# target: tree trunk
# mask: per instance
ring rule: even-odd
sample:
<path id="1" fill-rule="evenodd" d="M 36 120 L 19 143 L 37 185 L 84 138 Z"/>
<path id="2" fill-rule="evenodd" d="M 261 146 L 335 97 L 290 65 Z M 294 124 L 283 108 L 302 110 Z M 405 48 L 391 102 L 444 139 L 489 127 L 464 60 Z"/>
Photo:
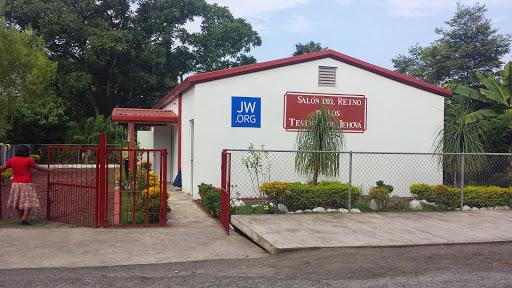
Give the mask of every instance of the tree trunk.
<path id="1" fill-rule="evenodd" d="M 94 109 L 96 117 L 100 115 L 100 110 L 96 102 L 94 95 L 93 96 L 92 92 L 87 92 L 87 97 L 90 101 Z"/>
<path id="2" fill-rule="evenodd" d="M 312 186 L 317 186 L 317 181 L 319 173 L 319 169 L 317 168 L 314 170 L 312 182 Z"/>

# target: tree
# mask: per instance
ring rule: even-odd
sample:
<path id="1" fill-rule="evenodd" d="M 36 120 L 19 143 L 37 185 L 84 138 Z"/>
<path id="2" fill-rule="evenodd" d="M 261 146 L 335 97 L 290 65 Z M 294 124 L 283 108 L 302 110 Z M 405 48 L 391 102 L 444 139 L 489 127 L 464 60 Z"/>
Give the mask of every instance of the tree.
<path id="1" fill-rule="evenodd" d="M 326 47 L 322 47 L 320 43 L 316 43 L 312 41 L 309 42 L 304 44 L 300 43 L 296 44 L 296 50 L 293 54 L 293 56 L 296 56 L 309 53 L 316 52 L 329 49 Z"/>
<path id="2" fill-rule="evenodd" d="M 488 106 L 468 114 L 464 117 L 464 121 L 468 123 L 472 123 L 485 118 L 498 116 L 505 113 L 512 113 L 512 62 L 510 62 L 505 65 L 503 70 L 499 71 L 499 75 L 501 76 L 501 82 L 496 80 L 493 76 L 485 75 L 475 70 L 471 71 L 473 78 L 483 84 L 487 88 L 474 89 L 453 83 L 446 84 L 445 87 L 457 94 L 471 99 L 490 104 L 490 107 Z"/>
<path id="3" fill-rule="evenodd" d="M 27 114 L 34 113 L 39 113 L 44 108 L 36 104 L 48 103 L 54 94 L 53 83 L 56 72 L 56 63 L 49 61 L 47 52 L 44 48 L 44 41 L 39 37 L 37 37 L 32 29 L 28 28 L 23 32 L 14 27 L 8 27 L 4 18 L 0 18 L 0 25 L 0 123 L 0 136 L 5 140 L 10 141 L 15 140 L 11 137 L 14 132 L 19 133 L 27 132 L 22 130 L 12 131 L 19 119 L 27 122 Z"/>
<path id="4" fill-rule="evenodd" d="M 307 176 L 312 175 L 312 185 L 317 186 L 318 175 L 335 176 L 339 174 L 340 162 L 339 153 L 326 153 L 308 152 L 311 151 L 341 151 L 344 143 L 342 130 L 340 124 L 340 120 L 335 116 L 331 115 L 323 104 L 321 110 L 310 113 L 304 119 L 297 135 L 296 142 L 296 149 L 303 152 L 297 152 L 295 160 L 295 170 L 300 174 Z"/>
<path id="5" fill-rule="evenodd" d="M 8 8 L 7 16 L 10 24 L 23 29 L 30 25 L 41 34 L 51 54 L 51 59 L 60 63 L 57 78 L 57 93 L 60 98 L 65 99 L 75 119 L 84 118 L 93 115 L 105 115 L 108 120 L 114 107 L 136 107 L 147 108 L 151 107 L 175 86 L 183 75 L 192 73 L 209 71 L 254 62 L 255 59 L 245 54 L 253 47 L 261 44 L 261 40 L 257 34 L 245 20 L 234 18 L 227 8 L 209 4 L 202 0 L 67 0 L 7 0 Z M 201 33 L 190 33 L 183 27 L 187 22 L 194 20 L 201 21 Z M 135 2 L 139 5 L 136 11 L 131 11 L 130 2 Z"/>
<path id="6" fill-rule="evenodd" d="M 476 122 L 465 122 L 465 117 L 473 112 L 474 104 L 465 97 L 458 96 L 454 96 L 451 104 L 445 114 L 444 128 L 440 129 L 436 135 L 434 151 L 437 153 L 484 153 L 484 141 L 485 137 L 480 123 Z M 444 155 L 440 158 L 444 171 L 457 175 L 458 171 L 461 171 L 461 155 Z M 485 159 L 481 157 L 467 157 L 465 160 L 464 170 L 469 173 L 474 173 L 479 171 L 485 166 Z M 454 178 L 457 179 L 456 175 Z"/>
<path id="7" fill-rule="evenodd" d="M 426 47 L 421 47 L 417 44 L 409 49 L 409 55 L 401 54 L 392 59 L 396 71 L 410 76 L 422 77 L 424 81 L 437 85 L 441 85 L 449 82 L 461 84 L 468 87 L 473 87 L 478 84 L 472 80 L 469 71 L 476 69 L 482 73 L 494 72 L 504 65 L 500 60 L 503 56 L 510 52 L 511 35 L 507 34 L 498 34 L 498 30 L 492 27 L 490 19 L 485 18 L 486 7 L 477 3 L 472 7 L 467 7 L 461 4 L 457 4 L 457 11 L 452 19 L 445 22 L 450 29 L 436 28 L 435 32 L 442 37 Z"/>

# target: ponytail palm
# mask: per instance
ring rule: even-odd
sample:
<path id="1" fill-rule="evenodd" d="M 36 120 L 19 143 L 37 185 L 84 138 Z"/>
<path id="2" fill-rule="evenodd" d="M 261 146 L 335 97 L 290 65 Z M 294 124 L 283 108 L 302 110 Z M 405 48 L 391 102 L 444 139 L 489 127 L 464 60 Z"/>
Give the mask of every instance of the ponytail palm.
<path id="1" fill-rule="evenodd" d="M 309 113 L 303 121 L 296 138 L 296 149 L 300 151 L 338 151 L 342 150 L 344 141 L 340 121 L 337 117 L 331 115 L 323 104 L 321 110 Z M 297 152 L 295 159 L 295 170 L 300 174 L 306 176 L 312 176 L 312 185 L 317 186 L 318 175 L 333 176 L 338 176 L 340 167 L 340 155 L 337 153 L 323 153 Z"/>
<path id="2" fill-rule="evenodd" d="M 479 122 L 468 122 L 464 120 L 466 116 L 472 114 L 474 106 L 469 99 L 456 95 L 446 112 L 446 117 L 443 129 L 439 130 L 436 138 L 435 153 L 484 153 L 484 133 Z M 456 173 L 460 171 L 461 163 L 461 155 L 444 155 L 442 159 L 444 170 L 450 173 Z M 466 172 L 472 173 L 480 171 L 485 164 L 485 157 L 466 157 L 464 167 Z"/>

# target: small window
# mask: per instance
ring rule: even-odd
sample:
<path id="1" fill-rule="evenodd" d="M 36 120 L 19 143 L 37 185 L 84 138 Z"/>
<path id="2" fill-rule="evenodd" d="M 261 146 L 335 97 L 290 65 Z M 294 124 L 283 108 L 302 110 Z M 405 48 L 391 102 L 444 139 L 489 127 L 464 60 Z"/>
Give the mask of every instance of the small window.
<path id="1" fill-rule="evenodd" d="M 336 73 L 337 67 L 319 66 L 318 83 L 319 86 L 334 87 L 336 87 Z"/>

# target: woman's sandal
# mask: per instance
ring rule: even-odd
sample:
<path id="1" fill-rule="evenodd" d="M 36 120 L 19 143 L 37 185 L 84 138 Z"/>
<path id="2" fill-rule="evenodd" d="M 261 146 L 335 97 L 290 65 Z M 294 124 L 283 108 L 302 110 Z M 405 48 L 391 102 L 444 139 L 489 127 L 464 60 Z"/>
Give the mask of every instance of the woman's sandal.
<path id="1" fill-rule="evenodd" d="M 21 219 L 20 222 L 21 225 L 32 225 L 30 223 L 23 219 Z"/>

